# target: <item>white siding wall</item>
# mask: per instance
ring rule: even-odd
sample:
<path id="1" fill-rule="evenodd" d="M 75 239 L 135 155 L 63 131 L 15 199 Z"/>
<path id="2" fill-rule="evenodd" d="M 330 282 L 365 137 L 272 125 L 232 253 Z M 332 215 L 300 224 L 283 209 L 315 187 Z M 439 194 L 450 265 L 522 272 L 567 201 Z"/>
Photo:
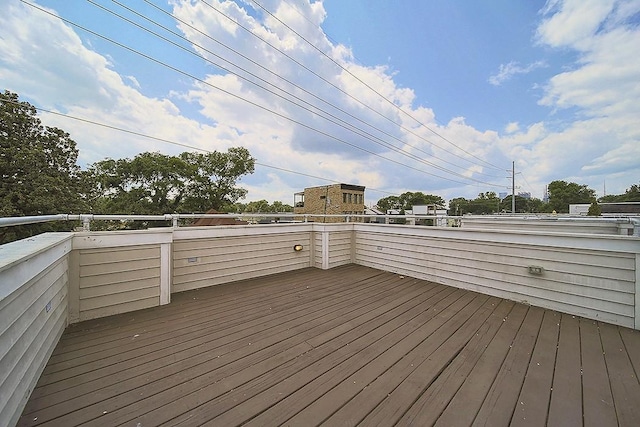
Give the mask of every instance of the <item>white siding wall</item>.
<path id="1" fill-rule="evenodd" d="M 312 234 L 314 249 L 313 266 L 320 269 L 327 269 L 328 261 L 328 253 L 325 253 L 323 248 L 325 247 L 324 242 L 326 242 L 328 238 L 328 234 L 320 231 L 315 231 Z M 317 228 L 318 227 L 314 227 L 314 231 Z"/>
<path id="2" fill-rule="evenodd" d="M 318 268 L 327 269 L 354 262 L 353 241 L 353 225 L 348 223 L 334 224 L 327 224 L 313 223 L 314 256 L 313 265 Z"/>
<path id="3" fill-rule="evenodd" d="M 635 297 L 637 282 L 636 255 L 640 249 L 637 239 L 630 237 L 569 234 L 547 234 L 527 232 L 424 228 L 400 226 L 374 226 L 356 225 L 356 263 L 406 275 L 569 313 L 631 327 L 636 327 Z M 529 274 L 528 266 L 541 266 L 544 270 L 542 275 Z"/>
<path id="4" fill-rule="evenodd" d="M 171 243 L 171 229 L 158 230 L 99 233 L 80 233 L 74 239 L 72 258 L 73 262 L 70 292 L 72 299 L 70 307 L 70 321 L 75 322 L 112 315 L 160 305 L 162 267 L 161 252 L 161 245 Z"/>
<path id="5" fill-rule="evenodd" d="M 177 292 L 293 270 L 311 266 L 311 254 L 315 251 L 311 247 L 311 224 L 297 225 L 268 225 L 197 227 L 182 228 L 174 230 L 173 257 L 173 285 L 172 292 Z M 303 251 L 295 252 L 292 247 L 297 244 L 303 245 Z"/>
<path id="6" fill-rule="evenodd" d="M 38 379 L 67 324 L 67 299 L 69 259 L 72 235 L 68 233 L 50 233 L 0 246 L 0 425 L 15 425 Z"/>

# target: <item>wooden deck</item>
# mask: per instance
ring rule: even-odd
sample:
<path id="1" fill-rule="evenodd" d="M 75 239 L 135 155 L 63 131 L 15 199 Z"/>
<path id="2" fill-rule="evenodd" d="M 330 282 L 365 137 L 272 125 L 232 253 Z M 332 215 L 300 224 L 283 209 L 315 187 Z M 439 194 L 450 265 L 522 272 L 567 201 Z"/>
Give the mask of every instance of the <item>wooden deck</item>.
<path id="1" fill-rule="evenodd" d="M 199 426 L 344 425 L 454 425 L 523 426 L 551 425 L 640 426 L 640 332 L 359 266 L 351 265 L 329 270 L 308 269 L 173 295 L 170 305 L 72 325 L 66 330 L 26 407 L 18 425 L 154 426 L 159 425 Z"/>

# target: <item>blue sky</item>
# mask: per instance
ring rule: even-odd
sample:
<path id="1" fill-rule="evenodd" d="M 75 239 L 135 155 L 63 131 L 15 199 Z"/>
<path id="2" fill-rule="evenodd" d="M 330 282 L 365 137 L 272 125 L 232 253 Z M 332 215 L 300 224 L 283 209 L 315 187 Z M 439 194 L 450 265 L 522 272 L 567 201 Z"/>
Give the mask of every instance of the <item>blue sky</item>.
<path id="1" fill-rule="evenodd" d="M 640 0 L 452 1 L 447 2 L 364 0 L 163 1 L 55 1 L 5 0 L 0 5 L 0 83 L 41 108 L 205 150 L 225 150 L 233 146 L 246 146 L 258 161 L 256 172 L 240 182 L 249 192 L 247 199 L 292 202 L 293 193 L 310 186 L 341 182 L 367 186 L 366 203 L 406 191 L 420 191 L 445 197 L 475 197 L 483 191 L 509 192 L 511 161 L 516 161 L 516 188 L 541 199 L 546 183 L 560 179 L 588 185 L 598 193 L 619 194 L 640 180 L 640 56 L 634 53 L 640 45 Z M 177 155 L 184 147 L 113 130 L 42 111 L 43 122 L 67 130 L 80 148 L 80 162 L 83 166 L 102 159 L 130 157 L 147 150 Z M 174 44 L 138 28 L 123 17 L 160 34 Z"/>

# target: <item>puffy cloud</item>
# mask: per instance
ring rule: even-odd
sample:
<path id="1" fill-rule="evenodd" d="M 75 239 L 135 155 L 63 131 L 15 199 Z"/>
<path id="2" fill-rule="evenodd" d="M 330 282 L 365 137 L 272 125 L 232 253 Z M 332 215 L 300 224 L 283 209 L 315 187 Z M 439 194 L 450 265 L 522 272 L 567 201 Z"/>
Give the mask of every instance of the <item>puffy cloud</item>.
<path id="1" fill-rule="evenodd" d="M 516 132 L 520 130 L 520 126 L 519 126 L 518 122 L 509 122 L 505 128 L 505 132 L 509 134 Z"/>
<path id="2" fill-rule="evenodd" d="M 542 12 L 535 42 L 546 47 L 575 50 L 579 58 L 542 85 L 540 104 L 550 110 L 575 109 L 577 117 L 565 122 L 539 121 L 531 125 L 509 118 L 502 135 L 494 130 L 477 130 L 460 117 L 440 125 L 434 110 L 417 104 L 413 89 L 398 86 L 394 73 L 384 65 L 356 63 L 349 47 L 329 41 L 321 26 L 326 15 L 322 2 L 260 1 L 273 15 L 254 5 L 223 0 L 203 2 L 173 1 L 170 6 L 179 29 L 204 59 L 195 66 L 176 60 L 170 64 L 187 70 L 199 79 L 195 82 L 183 75 L 163 76 L 163 91 L 149 91 L 155 70 L 142 72 L 126 65 L 117 51 L 98 50 L 67 24 L 15 0 L 0 3 L 3 25 L 0 35 L 0 77 L 7 87 L 39 106 L 203 149 L 222 150 L 239 145 L 247 147 L 260 164 L 254 176 L 243 179 L 251 200 L 260 199 L 290 201 L 293 193 L 307 186 L 326 184 L 315 176 L 390 191 L 426 191 L 448 197 L 473 197 L 480 192 L 501 190 L 488 184 L 509 185 L 504 172 L 493 167 L 514 158 L 539 196 L 547 182 L 577 175 L 582 183 L 595 185 L 605 173 L 618 175 L 620 186 L 629 185 L 617 171 L 640 169 L 638 111 L 640 56 L 631 54 L 639 43 L 637 27 L 628 22 L 639 9 L 637 1 L 550 1 Z M 83 164 L 109 157 L 130 157 L 141 151 L 181 152 L 188 149 L 45 113 L 44 122 L 67 130 L 79 144 Z M 523 64 L 512 62 L 502 65 L 489 81 L 497 86 L 516 76 L 547 66 L 544 61 Z M 221 63 L 220 56 L 234 73 L 224 72 L 210 63 Z M 310 41 L 313 47 L 291 32 L 280 20 Z M 389 143 L 410 153 L 409 157 L 390 148 Z M 296 171 L 304 175 L 291 174 L 265 165 Z M 373 202 L 387 194 L 374 194 L 367 202 Z"/>

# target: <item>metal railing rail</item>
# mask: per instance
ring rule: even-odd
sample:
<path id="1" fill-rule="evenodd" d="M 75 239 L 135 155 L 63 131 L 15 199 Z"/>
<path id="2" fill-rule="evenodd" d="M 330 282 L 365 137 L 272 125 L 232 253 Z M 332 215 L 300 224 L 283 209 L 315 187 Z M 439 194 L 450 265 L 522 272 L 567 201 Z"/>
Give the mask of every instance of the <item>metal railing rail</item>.
<path id="1" fill-rule="evenodd" d="M 334 218 L 343 219 L 347 222 L 369 219 L 377 220 L 383 219 L 387 222 L 400 219 L 409 220 L 440 219 L 446 218 L 457 220 L 461 218 L 460 216 L 407 215 L 375 214 L 371 215 L 359 214 L 297 214 L 289 212 L 281 213 L 245 213 L 211 214 L 186 213 L 154 215 L 132 215 L 110 214 L 64 214 L 0 218 L 0 227 L 6 227 L 56 221 L 81 221 L 85 230 L 90 230 L 90 222 L 97 221 L 170 221 L 172 226 L 178 227 L 180 219 L 220 218 L 245 220 L 272 219 L 284 222 L 308 222 L 313 218 Z"/>
<path id="2" fill-rule="evenodd" d="M 184 213 L 153 215 L 90 214 L 59 214 L 35 216 L 11 217 L 0 217 L 0 228 L 22 225 L 61 221 L 81 221 L 84 231 L 90 231 L 92 221 L 166 221 L 173 227 L 180 227 L 179 221 L 187 219 L 218 218 L 245 220 L 251 223 L 261 219 L 271 219 L 282 223 L 299 222 L 306 222 L 317 219 L 341 219 L 347 222 L 366 222 L 377 223 L 383 220 L 386 224 L 400 220 L 413 224 L 417 221 L 426 220 L 445 220 L 446 226 L 460 226 L 461 216 L 439 215 L 407 215 L 385 214 L 297 214 L 289 212 L 275 213 L 261 213 L 242 213 L 216 214 Z M 535 214 L 528 214 L 528 216 L 522 215 L 511 216 L 507 215 L 474 215 L 469 217 L 488 219 L 504 220 L 510 217 L 516 219 L 526 219 L 549 220 L 560 219 L 578 222 L 587 221 L 596 221 L 606 223 L 623 223 L 630 224 L 633 228 L 633 236 L 640 236 L 640 218 L 631 216 L 622 218 L 598 217 L 579 217 L 567 215 Z"/>

